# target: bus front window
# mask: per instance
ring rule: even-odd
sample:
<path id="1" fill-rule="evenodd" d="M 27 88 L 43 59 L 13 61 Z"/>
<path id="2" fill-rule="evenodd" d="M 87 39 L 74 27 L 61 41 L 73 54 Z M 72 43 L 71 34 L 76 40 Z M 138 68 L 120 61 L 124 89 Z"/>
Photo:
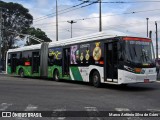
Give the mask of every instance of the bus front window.
<path id="1" fill-rule="evenodd" d="M 138 41 L 125 41 L 125 58 L 126 62 L 129 62 L 134 64 L 145 65 L 153 64 L 155 59 L 154 56 L 154 54 L 152 42 Z"/>

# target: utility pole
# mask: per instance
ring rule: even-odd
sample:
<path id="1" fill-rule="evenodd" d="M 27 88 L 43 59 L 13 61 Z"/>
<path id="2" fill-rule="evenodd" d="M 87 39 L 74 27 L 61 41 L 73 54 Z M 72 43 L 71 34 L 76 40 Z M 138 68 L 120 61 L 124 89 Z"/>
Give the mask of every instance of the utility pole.
<path id="1" fill-rule="evenodd" d="M 56 1 L 56 41 L 58 41 L 58 5 L 57 0 Z"/>
<path id="2" fill-rule="evenodd" d="M 2 40 L 2 8 L 0 6 L 0 74 L 2 71 L 2 54 L 1 50 Z"/>
<path id="3" fill-rule="evenodd" d="M 70 21 L 66 21 L 71 24 L 71 39 L 72 37 L 72 24 L 77 22 L 72 20 Z"/>
<path id="4" fill-rule="evenodd" d="M 147 22 L 147 38 L 148 36 L 148 22 L 149 18 L 146 18 Z"/>
<path id="5" fill-rule="evenodd" d="M 92 5 L 94 3 L 99 3 L 99 32 L 103 31 L 102 30 L 102 0 L 98 0 L 93 2 L 92 1 Z M 90 0 L 80 0 L 78 1 L 83 1 L 87 3 L 88 2 L 90 2 Z M 91 5 L 90 3 L 89 5 Z"/>
<path id="6" fill-rule="evenodd" d="M 158 59 L 158 33 L 157 26 L 157 22 L 155 20 L 156 30 L 156 59 Z"/>
<path id="7" fill-rule="evenodd" d="M 99 30 L 101 33 L 102 29 L 102 14 L 101 16 L 102 13 L 101 0 L 99 0 Z"/>
<path id="8" fill-rule="evenodd" d="M 152 39 L 152 31 L 150 31 L 149 34 L 149 38 Z"/>

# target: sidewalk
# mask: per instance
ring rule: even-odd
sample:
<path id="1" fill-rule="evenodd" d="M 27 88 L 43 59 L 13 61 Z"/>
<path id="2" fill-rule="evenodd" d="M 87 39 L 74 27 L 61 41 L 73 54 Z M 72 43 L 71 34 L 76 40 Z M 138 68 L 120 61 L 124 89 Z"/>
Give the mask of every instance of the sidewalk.
<path id="1" fill-rule="evenodd" d="M 1 73 L 0 71 L 0 74 L 6 74 L 6 71 L 2 71 Z"/>
<path id="2" fill-rule="evenodd" d="M 160 71 L 157 77 L 157 81 L 160 81 Z"/>

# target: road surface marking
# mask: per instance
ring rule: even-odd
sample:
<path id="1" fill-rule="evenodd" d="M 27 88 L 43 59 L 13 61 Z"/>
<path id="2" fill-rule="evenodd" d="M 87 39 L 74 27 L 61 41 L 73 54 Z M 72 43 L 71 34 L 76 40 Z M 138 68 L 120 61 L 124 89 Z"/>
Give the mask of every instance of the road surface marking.
<path id="1" fill-rule="evenodd" d="M 3 103 L 0 105 L 0 111 L 5 111 L 8 107 L 12 105 L 13 104 Z"/>
<path id="2" fill-rule="evenodd" d="M 116 111 L 131 111 L 127 108 L 115 108 Z"/>
<path id="3" fill-rule="evenodd" d="M 37 110 L 38 107 L 33 105 L 29 104 L 24 111 L 33 111 Z M 16 117 L 15 120 L 29 120 L 29 118 L 24 118 Z"/>
<path id="4" fill-rule="evenodd" d="M 98 111 L 96 107 L 83 107 L 87 110 L 86 111 L 90 112 L 91 111 L 97 111 L 98 114 Z M 94 119 L 98 120 L 102 120 L 98 117 L 88 117 L 92 120 L 96 120 Z M 92 115 L 90 113 L 87 114 Z"/>
<path id="5" fill-rule="evenodd" d="M 29 118 L 24 118 L 16 117 L 15 120 L 29 120 Z"/>
<path id="6" fill-rule="evenodd" d="M 126 108 L 115 108 L 115 110 L 120 112 L 123 111 L 127 111 L 125 112 L 129 111 L 128 112 L 130 111 L 131 113 L 130 109 Z M 139 117 L 127 117 L 127 120 L 143 120 Z"/>
<path id="7" fill-rule="evenodd" d="M 52 117 L 53 120 L 63 120 L 67 117 Z M 56 113 L 56 111 L 66 111 L 66 109 L 64 108 L 59 108 L 52 110 L 55 111 L 55 115 Z"/>
<path id="8" fill-rule="evenodd" d="M 35 106 L 30 104 L 26 107 L 25 111 L 33 111 L 37 110 L 37 106 Z"/>
<path id="9" fill-rule="evenodd" d="M 156 112 L 156 111 L 159 112 L 160 110 L 160 109 L 147 109 L 147 111 Z"/>

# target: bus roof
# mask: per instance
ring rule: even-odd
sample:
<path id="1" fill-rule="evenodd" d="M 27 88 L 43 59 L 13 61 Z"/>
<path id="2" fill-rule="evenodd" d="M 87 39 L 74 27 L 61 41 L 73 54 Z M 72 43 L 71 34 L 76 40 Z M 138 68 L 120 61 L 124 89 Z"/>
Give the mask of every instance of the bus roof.
<path id="1" fill-rule="evenodd" d="M 36 44 L 38 45 L 32 45 L 19 48 L 13 49 L 9 49 L 8 52 L 15 52 L 22 51 L 33 50 L 40 49 L 41 48 L 41 44 Z"/>
<path id="2" fill-rule="evenodd" d="M 116 35 L 110 35 L 106 32 L 100 32 L 92 34 L 79 37 L 76 37 L 72 38 L 59 41 L 56 41 L 49 43 L 49 49 L 50 47 L 63 46 L 73 44 L 84 42 L 87 42 L 96 40 L 100 39 L 99 40 L 108 38 L 121 37 L 128 37 L 131 35 L 127 35 L 123 33 L 119 33 Z M 141 37 L 139 38 L 144 38 L 142 37 Z M 138 38 L 137 36 L 136 38 Z M 146 39 L 148 39 L 147 37 Z"/>
<path id="3" fill-rule="evenodd" d="M 129 35 L 125 35 L 124 33 L 119 33 L 116 35 L 110 35 L 106 32 L 100 32 L 96 33 L 88 35 L 77 37 L 72 38 L 59 41 L 50 42 L 49 45 L 49 49 L 50 47 L 63 46 L 73 44 L 84 42 L 88 42 L 96 40 L 100 40 L 108 38 L 121 37 L 129 37 Z M 24 46 L 24 47 L 13 49 L 9 49 L 8 52 L 16 52 L 21 51 L 34 50 L 39 49 L 41 48 L 41 44 L 37 44 L 37 45 Z M 142 38 L 144 37 L 139 37 Z M 138 38 L 137 36 L 136 38 Z M 147 37 L 146 39 L 148 39 Z"/>

